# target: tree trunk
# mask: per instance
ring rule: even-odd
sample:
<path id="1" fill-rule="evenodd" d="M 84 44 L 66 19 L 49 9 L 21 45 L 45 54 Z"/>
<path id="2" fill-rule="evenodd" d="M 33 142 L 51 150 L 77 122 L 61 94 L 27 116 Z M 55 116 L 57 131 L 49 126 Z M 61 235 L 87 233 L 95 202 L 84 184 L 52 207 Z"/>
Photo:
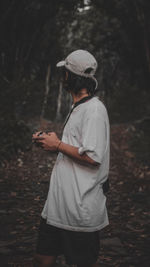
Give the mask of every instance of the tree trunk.
<path id="1" fill-rule="evenodd" d="M 57 104 L 56 119 L 56 121 L 60 121 L 62 118 L 61 112 L 62 100 L 62 82 L 60 82 L 59 87 L 59 92 Z"/>
<path id="2" fill-rule="evenodd" d="M 46 88 L 45 92 L 44 99 L 41 112 L 41 117 L 44 117 L 46 107 L 47 103 L 48 96 L 50 89 L 50 81 L 49 83 L 51 71 L 51 67 L 49 64 L 48 66 L 46 78 Z"/>
<path id="3" fill-rule="evenodd" d="M 145 55 L 147 62 L 148 70 L 150 74 L 150 46 L 148 38 L 148 29 L 147 31 L 148 23 L 146 21 L 144 10 L 143 11 L 142 7 L 139 7 L 136 1 L 134 1 L 136 9 L 137 20 L 139 23 L 143 33 L 143 44 L 145 51 Z"/>

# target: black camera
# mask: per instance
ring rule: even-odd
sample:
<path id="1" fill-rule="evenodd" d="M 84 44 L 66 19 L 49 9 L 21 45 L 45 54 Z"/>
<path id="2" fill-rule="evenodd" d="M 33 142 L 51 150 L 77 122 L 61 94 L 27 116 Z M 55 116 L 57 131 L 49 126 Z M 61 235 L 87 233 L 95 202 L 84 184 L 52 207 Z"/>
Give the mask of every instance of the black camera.
<path id="1" fill-rule="evenodd" d="M 39 147 L 42 145 L 39 143 L 39 141 L 38 143 L 36 139 L 33 139 L 32 143 Z M 43 132 L 43 131 L 39 132 L 37 135 L 38 137 L 42 136 Z"/>

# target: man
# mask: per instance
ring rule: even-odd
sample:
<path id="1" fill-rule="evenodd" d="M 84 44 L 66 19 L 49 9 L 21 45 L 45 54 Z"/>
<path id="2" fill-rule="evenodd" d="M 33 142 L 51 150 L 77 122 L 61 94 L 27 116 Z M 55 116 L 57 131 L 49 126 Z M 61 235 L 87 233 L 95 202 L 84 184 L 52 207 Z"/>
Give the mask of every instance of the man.
<path id="1" fill-rule="evenodd" d="M 40 226 L 38 243 L 37 248 L 37 253 L 35 257 L 35 267 L 39 266 L 43 267 L 50 266 L 54 266 L 58 255 L 64 254 L 68 264 L 75 264 L 79 267 L 94 267 L 99 266 L 97 262 L 99 250 L 99 231 L 109 224 L 108 219 L 106 205 L 106 197 L 103 191 L 103 183 L 108 179 L 109 161 L 109 122 L 106 109 L 100 100 L 94 96 L 97 86 L 97 82 L 94 76 L 97 68 L 97 63 L 94 57 L 88 52 L 84 50 L 78 50 L 71 53 L 65 60 L 58 63 L 57 66 L 62 70 L 63 82 L 63 87 L 71 94 L 73 101 L 73 106 L 65 125 L 61 141 L 54 132 L 53 132 L 39 136 L 39 132 L 33 135 L 33 139 L 41 144 L 44 149 L 55 152 L 59 152 L 56 162 L 51 175 L 49 191 L 45 205 L 41 215 L 42 217 Z"/>

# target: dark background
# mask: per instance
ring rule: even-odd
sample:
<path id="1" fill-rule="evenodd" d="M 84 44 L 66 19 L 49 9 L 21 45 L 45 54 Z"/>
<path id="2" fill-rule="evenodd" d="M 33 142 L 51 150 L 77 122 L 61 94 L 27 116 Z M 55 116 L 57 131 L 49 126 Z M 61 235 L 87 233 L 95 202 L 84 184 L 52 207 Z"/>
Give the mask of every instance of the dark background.
<path id="1" fill-rule="evenodd" d="M 62 131 L 62 124 L 71 104 L 71 99 L 61 88 L 59 81 L 59 74 L 56 68 L 56 63 L 64 58 L 71 52 L 77 49 L 86 49 L 96 57 L 99 66 L 96 75 L 99 85 L 98 95 L 107 107 L 111 126 L 111 154 L 109 178 L 110 182 L 110 190 L 107 195 L 107 203 L 110 225 L 100 231 L 100 242 L 101 246 L 99 258 L 100 266 L 133 267 L 150 267 L 149 250 L 149 222 L 148 218 L 150 194 L 149 187 L 150 167 L 149 163 L 150 153 L 150 26 L 150 0 L 144 0 L 45 0 L 0 0 L 0 7 L 0 198 L 1 202 L 0 209 L 0 267 L 31 267 L 37 239 L 37 234 L 40 221 L 40 213 L 43 207 L 49 186 L 50 176 L 57 154 L 46 152 L 30 143 L 32 134 L 37 129 L 55 131 L 60 138 Z M 60 257 L 57 267 L 67 267 L 64 258 Z"/>
<path id="2" fill-rule="evenodd" d="M 41 116 L 46 119 L 54 121 L 63 119 L 68 111 L 70 103 L 69 97 L 59 91 L 58 73 L 55 66 L 58 61 L 64 58 L 71 52 L 77 49 L 85 49 L 92 53 L 97 59 L 99 66 L 96 76 L 98 80 L 100 90 L 98 95 L 102 98 L 107 106 L 111 123 L 126 123 L 138 120 L 146 121 L 146 127 L 150 112 L 149 104 L 150 98 L 150 11 L 150 4 L 149 0 L 106 0 L 80 1 L 72 0 L 24 0 L 20 1 L 14 0 L 4 0 L 0 2 L 0 113 L 0 124 L 1 130 L 0 134 L 2 150 L 1 158 L 7 157 L 7 149 L 12 152 L 16 152 L 19 148 L 23 149 L 28 138 L 28 124 L 31 119 L 39 118 Z M 48 94 L 45 98 L 46 86 L 47 81 Z M 46 99 L 46 105 L 44 105 L 44 99 Z M 58 101 L 61 106 L 58 108 Z"/>

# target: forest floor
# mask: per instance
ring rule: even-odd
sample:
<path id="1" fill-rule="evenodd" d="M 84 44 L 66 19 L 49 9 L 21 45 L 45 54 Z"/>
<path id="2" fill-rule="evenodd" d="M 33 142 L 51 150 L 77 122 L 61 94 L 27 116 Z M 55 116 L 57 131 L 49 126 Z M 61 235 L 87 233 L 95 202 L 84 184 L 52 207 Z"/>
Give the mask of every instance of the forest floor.
<path id="1" fill-rule="evenodd" d="M 100 232 L 100 241 L 101 247 L 99 257 L 100 267 L 112 266 L 135 267 L 146 267 L 150 266 L 148 238 L 149 223 L 148 218 L 148 202 L 149 198 L 148 187 L 148 178 L 150 175 L 150 167 L 146 161 L 140 161 L 131 148 L 131 144 L 136 133 L 136 129 L 133 125 L 125 124 L 111 126 L 111 153 L 110 182 L 110 190 L 107 194 L 107 204 L 109 215 L 110 224 Z M 40 214 L 45 201 L 48 190 L 50 174 L 56 158 L 55 154 L 43 151 L 39 148 L 33 145 L 28 151 L 18 153 L 20 154 L 8 162 L 6 161 L 0 171 L 0 195 L 1 199 L 0 214 L 1 218 L 0 223 L 1 236 L 0 247 L 0 267 L 10 266 L 11 267 L 28 267 L 32 266 L 32 261 L 35 250 L 38 228 L 40 220 Z M 46 127 L 50 130 L 55 130 L 59 136 L 61 129 L 60 124 L 49 123 Z M 57 266 L 66 266 L 63 256 L 59 256 Z"/>

